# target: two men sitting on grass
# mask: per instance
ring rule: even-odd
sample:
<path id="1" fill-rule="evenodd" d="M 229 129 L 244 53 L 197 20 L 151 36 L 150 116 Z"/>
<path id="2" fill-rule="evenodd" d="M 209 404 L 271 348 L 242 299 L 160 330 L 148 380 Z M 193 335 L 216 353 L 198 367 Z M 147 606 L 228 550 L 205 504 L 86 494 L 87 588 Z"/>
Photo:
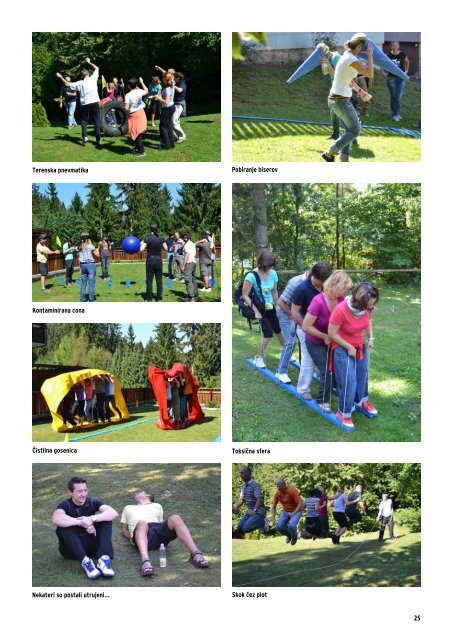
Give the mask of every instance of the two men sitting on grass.
<path id="1" fill-rule="evenodd" d="M 112 521 L 118 517 L 117 511 L 99 499 L 89 497 L 86 480 L 79 477 L 72 477 L 67 484 L 69 498 L 60 502 L 53 514 L 52 521 L 56 527 L 56 533 L 59 543 L 59 552 L 65 559 L 75 559 L 80 562 L 89 579 L 95 579 L 101 576 L 111 579 L 115 574 L 110 564 L 114 556 L 112 541 Z M 162 544 L 166 547 L 172 540 L 180 539 L 190 552 L 190 563 L 199 568 L 206 568 L 210 565 L 194 543 L 189 530 L 179 515 L 173 515 L 164 521 L 162 506 L 153 502 L 153 495 L 146 491 L 141 491 L 134 495 L 136 504 L 125 506 L 121 519 L 123 536 L 137 546 L 142 558 L 142 575 L 147 576 L 152 575 L 154 570 L 148 555 L 148 549 L 155 550 Z M 97 558 L 96 565 L 93 558 Z"/>

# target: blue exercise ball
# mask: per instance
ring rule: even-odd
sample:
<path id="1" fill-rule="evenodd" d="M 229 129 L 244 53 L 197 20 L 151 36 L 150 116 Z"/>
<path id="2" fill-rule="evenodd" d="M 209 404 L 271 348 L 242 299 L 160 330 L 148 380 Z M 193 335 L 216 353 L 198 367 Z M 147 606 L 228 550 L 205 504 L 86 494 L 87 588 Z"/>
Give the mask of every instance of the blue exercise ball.
<path id="1" fill-rule="evenodd" d="M 128 236 L 122 240 L 122 246 L 123 250 L 127 253 L 132 254 L 139 252 L 141 242 L 137 237 L 133 236 Z"/>

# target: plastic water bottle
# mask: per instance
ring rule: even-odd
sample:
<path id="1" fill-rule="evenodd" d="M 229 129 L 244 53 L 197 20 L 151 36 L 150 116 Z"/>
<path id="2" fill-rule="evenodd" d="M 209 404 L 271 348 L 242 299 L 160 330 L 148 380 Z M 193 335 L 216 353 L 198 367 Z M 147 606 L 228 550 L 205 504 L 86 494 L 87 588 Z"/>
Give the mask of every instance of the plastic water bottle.
<path id="1" fill-rule="evenodd" d="M 164 544 L 163 543 L 160 545 L 159 552 L 160 560 L 159 560 L 161 568 L 165 568 L 167 566 L 166 549 Z"/>

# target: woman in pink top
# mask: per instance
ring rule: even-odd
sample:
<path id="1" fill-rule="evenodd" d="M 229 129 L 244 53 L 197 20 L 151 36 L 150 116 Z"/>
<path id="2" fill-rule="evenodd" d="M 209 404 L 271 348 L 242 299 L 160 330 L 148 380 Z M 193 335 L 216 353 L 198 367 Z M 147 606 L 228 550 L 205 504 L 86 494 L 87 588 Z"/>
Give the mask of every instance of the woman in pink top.
<path id="1" fill-rule="evenodd" d="M 318 368 L 320 378 L 316 401 L 325 413 L 331 413 L 330 401 L 332 384 L 332 375 L 329 371 L 329 357 L 331 340 L 328 334 L 329 319 L 334 308 L 344 300 L 344 295 L 352 285 L 352 281 L 345 271 L 335 270 L 323 284 L 323 291 L 314 297 L 309 306 L 303 322 L 302 329 L 306 335 L 306 346 L 311 358 Z"/>
<path id="2" fill-rule="evenodd" d="M 332 312 L 328 329 L 328 334 L 332 342 L 334 372 L 339 394 L 339 400 L 337 416 L 341 423 L 347 427 L 354 428 L 351 416 L 356 405 L 360 406 L 369 413 L 377 416 L 377 411 L 368 400 L 368 369 L 367 350 L 364 340 L 366 331 L 368 338 L 368 349 L 373 348 L 374 342 L 371 314 L 379 298 L 379 290 L 373 285 L 363 281 L 353 290 L 352 295 L 348 297 L 335 308 Z"/>

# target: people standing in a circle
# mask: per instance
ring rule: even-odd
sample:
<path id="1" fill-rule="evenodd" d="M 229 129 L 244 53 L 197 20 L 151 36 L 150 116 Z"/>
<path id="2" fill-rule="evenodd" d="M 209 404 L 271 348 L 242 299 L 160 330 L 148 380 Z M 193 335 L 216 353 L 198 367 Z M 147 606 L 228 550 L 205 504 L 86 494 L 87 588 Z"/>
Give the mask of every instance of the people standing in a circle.
<path id="1" fill-rule="evenodd" d="M 153 289 L 153 281 L 156 280 L 156 302 L 162 301 L 163 277 L 163 266 L 161 254 L 162 250 L 167 250 L 167 245 L 163 236 L 159 235 L 158 231 L 157 224 L 153 224 L 149 227 L 151 232 L 140 245 L 140 251 L 147 250 L 146 269 L 146 301 L 151 302 L 154 300 Z"/>
<path id="2" fill-rule="evenodd" d="M 401 102 L 406 82 L 405 80 L 390 72 L 388 72 L 387 79 L 387 87 L 390 93 L 391 115 L 393 120 L 397 122 L 402 120 L 400 113 Z M 395 65 L 407 74 L 409 71 L 410 61 L 406 54 L 400 50 L 400 45 L 398 41 L 392 41 L 390 53 L 386 55 Z"/>

